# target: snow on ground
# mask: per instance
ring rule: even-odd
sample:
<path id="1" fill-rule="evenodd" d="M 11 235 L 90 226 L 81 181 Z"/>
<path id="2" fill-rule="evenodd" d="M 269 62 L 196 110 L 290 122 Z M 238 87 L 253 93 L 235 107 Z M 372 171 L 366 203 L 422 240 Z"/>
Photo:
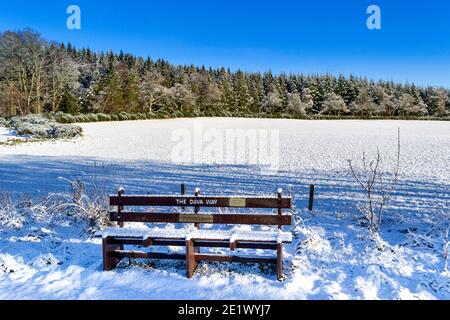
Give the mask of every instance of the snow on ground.
<path id="1" fill-rule="evenodd" d="M 12 139 L 23 139 L 25 138 L 20 137 L 15 134 L 13 130 L 9 129 L 10 128 L 2 127 L 0 124 L 0 143 L 4 143 Z"/>
<path id="2" fill-rule="evenodd" d="M 205 194 L 224 194 L 271 195 L 280 186 L 293 197 L 303 223 L 293 230 L 296 237 L 293 243 L 286 246 L 285 265 L 286 281 L 279 283 L 275 278 L 275 270 L 268 266 L 205 263 L 200 265 L 193 279 L 186 279 L 184 262 L 135 261 L 129 266 L 127 261 L 114 272 L 101 272 L 101 247 L 99 239 L 89 238 L 78 224 L 48 222 L 23 226 L 22 230 L 0 229 L 0 299 L 48 298 L 53 299 L 234 299 L 450 299 L 450 275 L 445 270 L 443 240 L 435 217 L 447 215 L 450 201 L 450 124 L 446 122 L 392 121 L 313 121 L 245 119 L 177 119 L 83 124 L 85 136 L 76 140 L 22 144 L 12 147 L 0 146 L 0 189 L 16 196 L 27 193 L 37 199 L 51 192 L 63 192 L 68 190 L 66 179 L 80 179 L 88 184 L 104 187 L 112 194 L 122 185 L 128 193 L 178 193 L 180 182 L 185 182 L 190 193 L 197 185 Z M 194 130 L 199 124 L 205 129 L 280 129 L 280 171 L 274 176 L 263 175 L 256 167 L 239 163 L 235 165 L 220 163 L 177 165 L 171 162 L 171 152 L 175 143 L 171 141 L 171 134 L 178 129 Z M 401 182 L 387 211 L 378 245 L 369 239 L 366 229 L 359 222 L 354 200 L 362 194 L 348 173 L 346 159 L 357 159 L 364 150 L 370 155 L 377 146 L 386 157 L 387 165 L 392 165 L 396 149 L 397 127 L 401 127 L 402 143 Z M 317 192 L 315 209 L 312 214 L 306 211 L 308 186 L 315 182 Z"/>

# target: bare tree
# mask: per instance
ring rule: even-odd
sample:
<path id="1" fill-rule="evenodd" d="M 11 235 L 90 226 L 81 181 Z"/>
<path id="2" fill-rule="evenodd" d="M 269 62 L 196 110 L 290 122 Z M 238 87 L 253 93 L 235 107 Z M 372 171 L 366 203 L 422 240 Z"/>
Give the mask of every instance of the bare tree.
<path id="1" fill-rule="evenodd" d="M 369 161 L 367 159 L 365 153 L 363 153 L 362 160 L 362 167 L 359 171 L 352 165 L 352 160 L 348 160 L 349 167 L 352 175 L 358 183 L 364 190 L 367 195 L 363 204 L 358 206 L 358 208 L 365 216 L 369 224 L 369 229 L 373 234 L 378 234 L 382 222 L 383 212 L 393 193 L 398 183 L 399 178 L 400 160 L 401 147 L 400 140 L 400 129 L 398 130 L 396 164 L 392 176 L 392 181 L 388 183 L 381 169 L 382 156 L 378 146 L 375 160 Z"/>
<path id="2" fill-rule="evenodd" d="M 54 45 L 51 45 L 48 51 L 48 61 L 46 65 L 46 73 L 48 78 L 47 99 L 52 111 L 57 111 L 63 95 L 65 88 L 73 89 L 77 89 L 79 85 L 78 79 L 80 75 L 77 64 L 69 58 L 66 51 Z"/>
<path id="3" fill-rule="evenodd" d="M 141 102 L 144 108 L 144 112 L 153 112 L 155 106 L 159 104 L 163 99 L 167 98 L 170 94 L 170 90 L 161 84 L 164 79 L 162 75 L 158 72 L 153 70 L 146 73 L 140 87 L 141 93 Z"/>
<path id="4" fill-rule="evenodd" d="M 193 93 L 187 88 L 184 86 L 180 84 L 176 84 L 172 89 L 171 87 L 171 93 L 172 99 L 175 104 L 177 109 L 182 112 L 190 112 L 194 109 L 195 105 L 195 97 Z"/>

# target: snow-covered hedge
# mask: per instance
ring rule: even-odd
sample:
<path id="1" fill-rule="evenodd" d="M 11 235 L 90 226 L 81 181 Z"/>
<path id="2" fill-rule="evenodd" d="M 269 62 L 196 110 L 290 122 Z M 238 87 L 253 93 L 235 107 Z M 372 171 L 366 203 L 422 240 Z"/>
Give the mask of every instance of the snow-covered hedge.
<path id="1" fill-rule="evenodd" d="M 95 122 L 123 121 L 134 120 L 158 119 L 164 116 L 160 114 L 150 113 L 134 113 L 122 112 L 113 114 L 97 113 L 84 114 L 72 115 L 60 112 L 46 114 L 46 117 L 55 121 L 59 123 L 68 124 L 76 123 Z"/>
<path id="2" fill-rule="evenodd" d="M 58 123 L 54 120 L 38 115 L 28 115 L 23 117 L 13 117 L 9 122 L 10 126 L 14 129 L 19 136 L 28 136 L 33 138 L 46 139 L 71 138 L 79 136 L 82 134 L 82 128 L 78 126 L 70 124 L 62 124 Z"/>
<path id="3" fill-rule="evenodd" d="M 0 127 L 3 126 L 7 126 L 8 125 L 8 121 L 5 119 L 0 117 Z"/>
<path id="4" fill-rule="evenodd" d="M 59 123 L 69 124 L 72 123 L 98 122 L 119 121 L 158 119 L 188 117 L 227 117 L 250 118 L 271 118 L 294 119 L 321 120 L 351 120 L 355 119 L 382 120 L 386 118 L 383 116 L 371 116 L 327 115 L 323 114 L 307 115 L 294 115 L 286 113 L 270 114 L 260 113 L 231 112 L 224 110 L 219 111 L 206 111 L 202 113 L 196 112 L 187 112 L 173 111 L 167 112 L 159 111 L 155 113 L 150 112 L 146 113 L 133 113 L 123 112 L 110 114 L 100 113 L 96 113 L 72 115 L 61 112 L 47 114 L 46 117 L 54 120 Z M 392 117 L 392 119 L 403 120 L 433 120 L 437 121 L 441 120 L 450 121 L 450 117 L 434 117 L 430 116 L 424 117 L 409 117 L 405 116 L 403 117 Z"/>

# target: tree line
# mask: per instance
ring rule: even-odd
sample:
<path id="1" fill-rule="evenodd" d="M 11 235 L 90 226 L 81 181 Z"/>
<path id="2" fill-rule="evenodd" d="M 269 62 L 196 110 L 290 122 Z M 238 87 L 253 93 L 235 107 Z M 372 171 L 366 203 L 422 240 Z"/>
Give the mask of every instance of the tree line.
<path id="1" fill-rule="evenodd" d="M 123 112 L 161 115 L 169 117 L 190 116 L 241 116 L 304 117 L 310 115 L 350 116 L 361 117 L 444 117 L 450 113 L 450 91 L 445 88 L 417 86 L 413 84 L 401 84 L 390 81 L 375 81 L 360 77 L 350 76 L 283 74 L 235 71 L 224 68 L 208 68 L 191 65 L 174 65 L 162 59 L 154 60 L 124 53 L 102 52 L 96 53 L 87 48 L 77 49 L 70 44 L 64 44 L 47 41 L 37 32 L 27 29 L 19 32 L 7 31 L 0 33 L 0 116 L 10 116 L 59 111 L 76 115 L 82 113 L 100 113 L 111 114 Z"/>

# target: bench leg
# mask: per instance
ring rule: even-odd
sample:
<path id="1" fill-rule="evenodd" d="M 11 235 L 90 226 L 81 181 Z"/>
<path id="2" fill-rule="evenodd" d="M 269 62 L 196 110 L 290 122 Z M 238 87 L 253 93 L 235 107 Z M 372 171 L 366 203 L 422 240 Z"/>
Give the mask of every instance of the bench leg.
<path id="1" fill-rule="evenodd" d="M 195 259 L 195 252 L 194 241 L 192 240 L 186 240 L 186 274 L 187 278 L 191 278 L 192 277 L 196 267 L 197 267 L 197 262 Z"/>
<path id="2" fill-rule="evenodd" d="M 109 271 L 115 268 L 120 261 L 121 259 L 117 258 L 112 255 L 113 251 L 118 250 L 123 250 L 123 245 L 111 244 L 109 242 L 110 238 L 106 237 L 107 238 L 103 238 L 102 246 L 103 248 L 103 270 L 105 271 Z"/>
<path id="3" fill-rule="evenodd" d="M 280 243 L 278 244 L 277 245 L 277 278 L 279 281 L 283 280 L 284 277 L 283 272 L 283 245 L 284 244 Z"/>

